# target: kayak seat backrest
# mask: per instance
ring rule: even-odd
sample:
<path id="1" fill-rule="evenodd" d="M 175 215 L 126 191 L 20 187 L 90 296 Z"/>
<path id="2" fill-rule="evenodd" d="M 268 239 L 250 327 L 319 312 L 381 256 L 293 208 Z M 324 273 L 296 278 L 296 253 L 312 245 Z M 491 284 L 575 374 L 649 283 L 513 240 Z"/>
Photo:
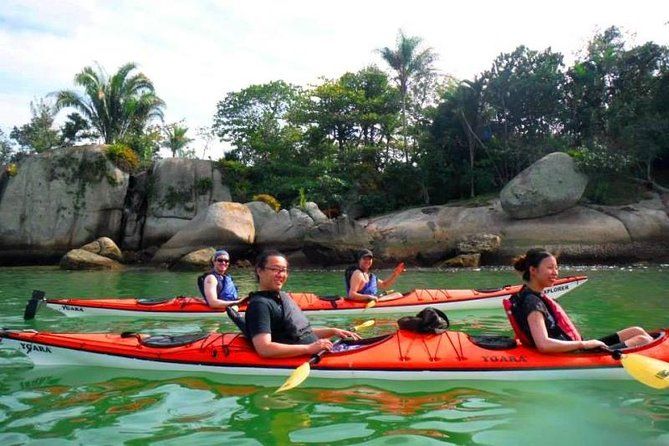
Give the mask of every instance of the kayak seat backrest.
<path id="1" fill-rule="evenodd" d="M 320 296 L 321 295 L 317 296 L 320 300 L 329 301 L 337 301 L 342 299 L 342 297 L 341 296 L 333 295 L 328 295 Z"/>
<path id="2" fill-rule="evenodd" d="M 197 286 L 199 291 L 202 296 L 206 298 L 204 290 L 204 284 L 206 276 L 207 276 L 212 273 L 211 272 L 211 271 L 204 273 L 197 277 Z"/>
<path id="3" fill-rule="evenodd" d="M 378 336 L 356 340 L 344 339 L 337 342 L 333 345 L 331 352 L 336 353 L 347 352 L 357 350 L 361 348 L 376 344 L 382 342 L 386 340 L 392 336 L 392 334 L 387 334 Z"/>
<path id="4" fill-rule="evenodd" d="M 165 348 L 184 346 L 203 339 L 207 337 L 210 334 L 206 332 L 196 332 L 194 333 L 172 335 L 154 335 L 140 340 L 141 344 L 148 347 Z"/>
<path id="5" fill-rule="evenodd" d="M 474 344 L 482 348 L 490 350 L 505 350 L 512 349 L 517 347 L 517 341 L 513 338 L 508 337 L 504 336 L 488 335 L 480 335 L 476 336 L 469 336 L 470 341 Z"/>
<path id="6" fill-rule="evenodd" d="M 229 306 L 226 308 L 226 312 L 229 317 L 235 324 L 243 335 L 248 339 L 251 340 L 251 337 L 249 336 L 244 317 L 240 315 L 236 308 Z"/>
<path id="7" fill-rule="evenodd" d="M 513 304 L 510 298 L 502 300 L 505 312 L 514 332 L 516 340 L 525 346 L 534 347 L 534 342 L 526 336 L 526 334 L 521 330 L 513 312 Z"/>
<path id="8" fill-rule="evenodd" d="M 152 298 L 145 298 L 137 299 L 137 303 L 140 305 L 145 305 L 149 306 L 152 305 L 156 305 L 166 303 L 172 300 L 173 298 L 158 297 L 154 297 Z"/>
<path id="9" fill-rule="evenodd" d="M 480 293 L 492 293 L 501 291 L 505 288 L 502 287 L 501 288 L 497 288 L 481 289 L 476 289 L 473 291 Z"/>

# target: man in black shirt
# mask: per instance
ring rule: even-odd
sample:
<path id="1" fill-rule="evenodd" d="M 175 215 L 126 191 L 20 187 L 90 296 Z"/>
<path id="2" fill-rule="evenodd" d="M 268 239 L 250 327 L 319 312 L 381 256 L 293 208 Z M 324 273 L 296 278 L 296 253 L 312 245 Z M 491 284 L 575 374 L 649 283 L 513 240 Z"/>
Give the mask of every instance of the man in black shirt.
<path id="1" fill-rule="evenodd" d="M 332 348 L 332 343 L 329 338 L 334 337 L 360 339 L 358 335 L 350 331 L 334 328 L 312 328 L 306 317 L 294 301 L 281 289 L 288 277 L 288 262 L 284 255 L 276 251 L 268 251 L 259 256 L 255 270 L 259 285 L 257 292 L 251 293 L 245 317 L 246 321 L 246 330 L 258 354 L 263 357 L 289 357 L 317 353 L 323 350 L 328 350 Z"/>

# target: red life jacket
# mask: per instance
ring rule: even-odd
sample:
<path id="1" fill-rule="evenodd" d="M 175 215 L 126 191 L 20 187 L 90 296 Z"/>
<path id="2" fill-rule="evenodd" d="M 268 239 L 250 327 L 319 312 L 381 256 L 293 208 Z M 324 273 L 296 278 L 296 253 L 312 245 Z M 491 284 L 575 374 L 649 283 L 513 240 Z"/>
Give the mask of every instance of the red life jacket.
<path id="1" fill-rule="evenodd" d="M 558 327 L 573 341 L 580 341 L 582 338 L 576 327 L 559 304 L 544 294 L 542 293 L 540 297 L 555 320 Z M 503 305 L 508 319 L 514 331 L 516 339 L 522 344 L 528 346 L 535 346 L 534 342 L 526 333 L 521 330 L 520 326 L 516 320 L 512 310 L 513 305 L 509 298 L 503 300 Z"/>

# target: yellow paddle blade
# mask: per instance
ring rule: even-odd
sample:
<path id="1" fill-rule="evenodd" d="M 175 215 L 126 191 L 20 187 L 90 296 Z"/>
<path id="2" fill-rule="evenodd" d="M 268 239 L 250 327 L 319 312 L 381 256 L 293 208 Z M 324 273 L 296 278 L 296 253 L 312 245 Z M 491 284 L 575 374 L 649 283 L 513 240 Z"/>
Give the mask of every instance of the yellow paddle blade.
<path id="1" fill-rule="evenodd" d="M 371 300 L 366 304 L 365 309 L 371 308 L 375 306 L 377 302 L 376 300 Z"/>
<path id="2" fill-rule="evenodd" d="M 352 331 L 354 331 L 355 332 L 365 328 L 373 326 L 375 324 L 375 320 L 373 319 L 369 320 L 368 320 L 360 324 L 353 327 L 352 326 Z"/>
<path id="3" fill-rule="evenodd" d="M 669 387 L 669 363 L 639 354 L 622 354 L 621 361 L 623 366 L 628 373 L 637 380 L 646 385 L 658 389 L 665 389 Z"/>
<path id="4" fill-rule="evenodd" d="M 295 369 L 285 382 L 274 392 L 277 393 L 292 389 L 296 387 L 302 383 L 309 376 L 310 372 L 310 362 L 306 362 L 301 365 Z"/>

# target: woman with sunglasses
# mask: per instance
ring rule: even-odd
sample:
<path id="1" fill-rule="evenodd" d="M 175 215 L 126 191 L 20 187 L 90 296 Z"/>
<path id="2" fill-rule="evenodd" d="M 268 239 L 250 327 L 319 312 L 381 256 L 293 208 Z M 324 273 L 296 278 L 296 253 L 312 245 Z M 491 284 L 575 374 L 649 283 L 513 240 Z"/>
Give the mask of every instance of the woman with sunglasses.
<path id="1" fill-rule="evenodd" d="M 212 308 L 225 308 L 239 303 L 238 292 L 232 278 L 227 272 L 230 262 L 230 257 L 227 251 L 223 250 L 217 250 L 211 258 L 212 270 L 198 277 L 198 286 L 208 305 Z"/>

